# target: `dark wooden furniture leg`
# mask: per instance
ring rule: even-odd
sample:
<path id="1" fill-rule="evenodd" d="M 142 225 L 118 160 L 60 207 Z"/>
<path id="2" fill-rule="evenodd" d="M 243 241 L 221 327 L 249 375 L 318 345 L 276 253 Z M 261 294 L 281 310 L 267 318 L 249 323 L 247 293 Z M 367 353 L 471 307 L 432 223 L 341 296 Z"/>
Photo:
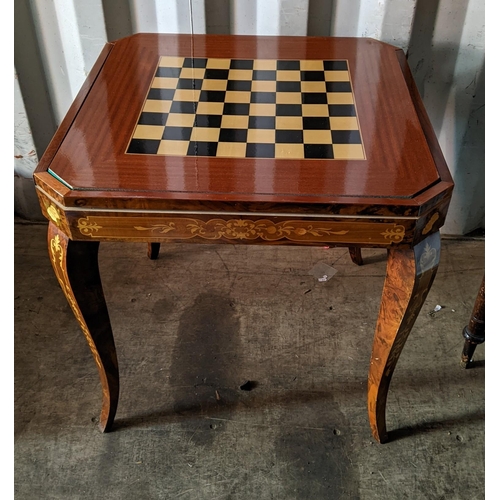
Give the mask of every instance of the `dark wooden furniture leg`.
<path id="1" fill-rule="evenodd" d="M 48 229 L 48 243 L 49 253 L 56 276 L 74 314 L 84 334 L 98 368 L 102 389 L 103 396 L 99 427 L 102 432 L 110 431 L 116 412 L 119 395 L 119 379 L 117 357 L 109 317 L 101 283 L 98 266 L 98 252 L 99 242 L 87 241 L 72 241 L 51 222 Z"/>
<path id="2" fill-rule="evenodd" d="M 151 260 L 155 260 L 158 258 L 160 247 L 160 243 L 148 243 L 148 256 Z"/>
<path id="3" fill-rule="evenodd" d="M 388 250 L 387 272 L 382 294 L 380 310 L 374 340 L 368 379 L 368 411 L 373 437 L 381 443 L 388 441 L 385 414 L 388 390 L 393 373 L 404 345 L 430 289 L 437 271 L 440 253 L 440 234 L 436 233 L 411 249 L 392 248 Z"/>
<path id="4" fill-rule="evenodd" d="M 465 341 L 462 353 L 461 363 L 464 368 L 469 368 L 471 365 L 474 353 L 477 345 L 484 343 L 485 339 L 485 278 L 484 276 L 478 292 L 474 306 L 468 325 L 464 327 L 463 334 Z"/>
<path id="5" fill-rule="evenodd" d="M 361 252 L 361 248 L 357 247 L 349 247 L 349 252 L 352 262 L 359 266 L 363 265 L 363 261 Z"/>

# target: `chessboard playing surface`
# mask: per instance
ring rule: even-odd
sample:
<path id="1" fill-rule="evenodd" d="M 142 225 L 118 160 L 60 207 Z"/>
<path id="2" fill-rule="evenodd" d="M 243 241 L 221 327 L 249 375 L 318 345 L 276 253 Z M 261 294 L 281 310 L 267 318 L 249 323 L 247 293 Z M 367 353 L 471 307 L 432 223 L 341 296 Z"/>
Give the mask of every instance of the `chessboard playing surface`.
<path id="1" fill-rule="evenodd" d="M 329 159 L 357 160 L 365 159 L 347 60 L 297 60 L 193 58 L 162 56 L 160 60 L 126 153 L 133 154 L 240 158 L 305 159 Z"/>

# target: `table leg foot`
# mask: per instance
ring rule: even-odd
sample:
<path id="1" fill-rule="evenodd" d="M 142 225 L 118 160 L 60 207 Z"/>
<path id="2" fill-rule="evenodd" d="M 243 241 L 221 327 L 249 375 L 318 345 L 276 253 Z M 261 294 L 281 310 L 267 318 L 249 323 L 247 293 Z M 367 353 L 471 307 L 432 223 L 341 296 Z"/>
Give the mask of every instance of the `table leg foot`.
<path id="1" fill-rule="evenodd" d="M 484 276 L 477 295 L 472 313 L 470 317 L 468 325 L 463 330 L 463 335 L 465 339 L 461 359 L 461 365 L 465 368 L 470 368 L 475 350 L 477 345 L 484 343 L 485 339 L 485 279 Z"/>
<path id="2" fill-rule="evenodd" d="M 461 366 L 466 369 L 470 368 L 472 364 L 473 356 L 476 348 L 478 344 L 472 342 L 466 339 L 463 348 L 461 358 Z M 465 328 L 464 333 L 465 335 Z"/>
<path id="3" fill-rule="evenodd" d="M 381 444 L 389 439 L 386 428 L 386 401 L 391 378 L 404 345 L 430 289 L 438 268 L 440 252 L 440 233 L 435 233 L 411 249 L 389 248 L 388 253 L 387 272 L 382 294 L 382 299 L 374 339 L 368 379 L 368 413 L 373 436 Z"/>
<path id="4" fill-rule="evenodd" d="M 351 259 L 353 263 L 359 266 L 363 265 L 363 261 L 362 257 L 361 248 L 357 247 L 349 247 L 349 252 Z"/>
<path id="5" fill-rule="evenodd" d="M 160 243 L 148 243 L 148 257 L 152 260 L 156 260 L 158 257 L 160 249 Z"/>
<path id="6" fill-rule="evenodd" d="M 48 243 L 49 253 L 55 274 L 73 312 L 84 334 L 98 369 L 102 390 L 102 406 L 99 427 L 102 432 L 109 431 L 113 423 L 117 407 L 119 395 L 119 383 L 118 364 L 112 331 L 99 273 L 98 262 L 98 253 L 99 243 L 91 241 L 72 241 L 51 222 L 48 229 Z"/>

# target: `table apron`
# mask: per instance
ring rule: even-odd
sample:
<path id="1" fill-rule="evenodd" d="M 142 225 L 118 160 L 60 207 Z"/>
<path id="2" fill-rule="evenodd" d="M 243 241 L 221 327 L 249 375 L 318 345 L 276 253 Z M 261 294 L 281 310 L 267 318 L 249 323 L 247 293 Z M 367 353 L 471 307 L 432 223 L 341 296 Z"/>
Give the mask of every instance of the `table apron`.
<path id="1" fill-rule="evenodd" d="M 371 247 L 413 246 L 443 226 L 450 198 L 441 199 L 436 206 L 420 217 L 408 216 L 384 216 L 353 214 L 297 213 L 202 211 L 95 209 L 64 207 L 41 189 L 37 189 L 43 214 L 73 240 L 168 242 L 178 241 L 204 243 L 218 242 L 254 244 L 328 245 Z"/>
<path id="2" fill-rule="evenodd" d="M 47 210 L 47 216 L 74 240 L 126 241 L 163 242 L 173 241 L 214 242 L 224 242 L 250 244 L 274 243 L 287 244 L 350 244 L 387 247 L 396 244 L 411 242 L 415 220 L 367 220 L 356 218 L 319 218 L 305 217 L 300 214 L 296 217 L 270 216 L 265 214 L 231 215 L 197 214 L 193 216 L 172 214 L 136 214 L 120 213 L 99 215 L 68 211 L 63 213 L 52 205 Z"/>

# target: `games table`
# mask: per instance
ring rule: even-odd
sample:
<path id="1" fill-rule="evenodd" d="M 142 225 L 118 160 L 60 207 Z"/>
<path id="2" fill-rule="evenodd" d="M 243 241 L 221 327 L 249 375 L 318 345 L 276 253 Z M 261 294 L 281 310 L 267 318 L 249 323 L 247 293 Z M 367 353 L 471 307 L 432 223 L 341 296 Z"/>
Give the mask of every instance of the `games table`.
<path id="1" fill-rule="evenodd" d="M 402 50 L 376 40 L 358 38 L 137 34 L 106 45 L 38 165 L 34 177 L 42 210 L 48 221 L 48 248 L 54 271 L 88 343 L 99 371 L 103 396 L 100 427 L 103 432 L 111 429 L 118 404 L 119 384 L 117 356 L 98 269 L 98 248 L 101 241 L 148 242 L 150 258 L 156 258 L 160 243 L 179 242 L 337 246 L 348 247 L 354 262 L 361 265 L 361 247 L 380 247 L 388 250 L 387 270 L 368 374 L 368 415 L 375 440 L 386 442 L 385 407 L 389 384 L 398 359 L 435 276 L 440 256 L 439 228 L 443 225 L 454 185 Z"/>

